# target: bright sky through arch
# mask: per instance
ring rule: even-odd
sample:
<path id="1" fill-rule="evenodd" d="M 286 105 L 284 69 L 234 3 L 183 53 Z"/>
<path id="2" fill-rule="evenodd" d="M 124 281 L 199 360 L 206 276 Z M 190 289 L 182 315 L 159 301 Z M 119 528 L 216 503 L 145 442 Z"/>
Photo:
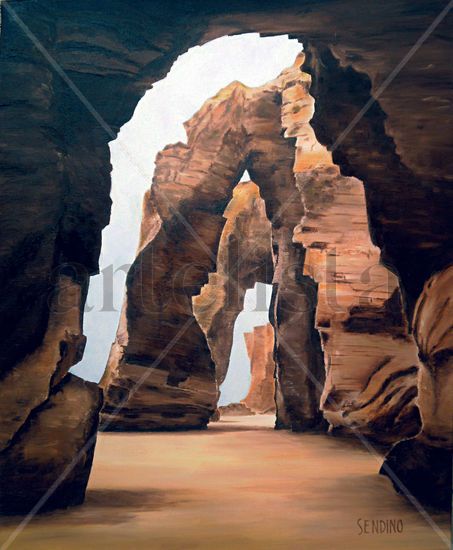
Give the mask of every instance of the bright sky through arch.
<path id="1" fill-rule="evenodd" d="M 84 378 L 98 382 L 104 370 L 111 344 L 114 340 L 124 293 L 124 285 L 127 266 L 133 261 L 138 240 L 143 194 L 151 184 L 156 154 L 168 144 L 186 140 L 183 122 L 189 119 L 209 97 L 213 96 L 221 89 L 237 79 L 247 86 L 259 86 L 273 79 L 285 68 L 291 65 L 302 48 L 301 44 L 284 36 L 262 38 L 257 33 L 228 37 L 223 37 L 191 49 L 177 59 L 166 78 L 158 82 L 149 90 L 138 104 L 131 120 L 122 127 L 117 139 L 110 143 L 112 170 L 112 211 L 110 223 L 104 230 L 100 266 L 101 274 L 91 279 L 84 322 L 84 332 L 88 339 L 83 361 L 70 370 Z M 246 395 L 248 361 L 241 331 L 266 322 L 267 312 L 244 311 L 236 328 L 232 356 L 234 363 L 234 378 L 226 380 L 221 402 L 237 401 Z M 112 302 L 116 311 L 108 311 Z"/>

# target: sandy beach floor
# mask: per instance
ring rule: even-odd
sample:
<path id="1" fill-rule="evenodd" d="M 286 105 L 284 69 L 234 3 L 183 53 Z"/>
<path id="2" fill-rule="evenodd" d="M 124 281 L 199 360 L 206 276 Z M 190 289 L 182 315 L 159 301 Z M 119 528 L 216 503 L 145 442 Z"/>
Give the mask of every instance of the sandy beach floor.
<path id="1" fill-rule="evenodd" d="M 273 430 L 273 416 L 256 417 L 228 417 L 201 432 L 141 434 L 100 434 L 85 504 L 79 507 L 43 515 L 33 520 L 17 537 L 9 548 L 22 550 L 125 549 L 257 549 L 262 550 L 285 549 L 377 549 L 445 549 L 446 545 L 439 535 L 412 506 L 394 492 L 388 480 L 377 474 L 381 463 L 358 443 L 322 435 L 295 434 Z M 364 533 L 365 520 L 398 521 L 402 532 Z M 1 522 L 0 540 L 3 544 L 21 518 L 9 518 Z M 449 538 L 449 520 L 447 515 L 429 513 L 440 530 Z"/>

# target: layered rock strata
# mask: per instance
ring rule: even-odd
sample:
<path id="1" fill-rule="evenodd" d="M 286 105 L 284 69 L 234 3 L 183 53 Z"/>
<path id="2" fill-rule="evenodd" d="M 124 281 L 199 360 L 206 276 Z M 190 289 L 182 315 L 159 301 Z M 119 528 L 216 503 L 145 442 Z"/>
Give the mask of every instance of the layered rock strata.
<path id="1" fill-rule="evenodd" d="M 301 55 L 293 65 L 268 85 L 253 90 L 234 82 L 206 104 L 187 125 L 188 145 L 169 146 L 157 159 L 154 183 L 146 199 L 139 254 L 128 278 L 126 309 L 103 383 L 107 397 L 104 415 L 112 429 L 154 429 L 204 426 L 212 414 L 217 399 L 217 385 L 225 379 L 234 321 L 242 306 L 245 289 L 260 279 L 266 283 L 272 258 L 274 266 L 271 318 L 275 332 L 277 426 L 301 430 L 323 427 L 322 411 L 332 427 L 352 428 L 386 443 L 415 434 L 420 426 L 416 404 L 417 349 L 406 325 L 397 278 L 379 263 L 379 250 L 370 242 L 363 186 L 359 180 L 341 176 L 326 149 L 317 142 L 309 122 L 313 114 L 313 100 L 309 94 L 310 76 L 299 71 L 304 59 Z M 258 185 L 240 183 L 225 215 L 227 222 L 223 229 L 218 201 L 225 200 L 245 167 Z M 175 297 L 190 296 L 200 289 L 214 260 L 218 269 L 193 302 L 176 301 Z M 196 316 L 208 339 L 208 347 L 197 325 L 181 339 L 177 332 Z M 165 343 L 178 338 L 177 351 L 170 349 L 159 366 Z M 193 226 L 186 227 L 190 203 L 191 216 L 202 239 L 194 239 Z M 179 274 L 197 265 L 196 279 L 179 278 Z M 183 367 L 177 361 L 182 352 L 189 358 Z M 122 403 L 122 411 L 112 419 L 108 416 Z M 210 360 L 209 348 L 217 366 L 217 378 Z M 164 190 L 175 197 L 171 205 Z M 318 333 L 323 337 L 324 361 Z M 273 257 L 268 247 L 272 233 Z M 152 308 L 154 298 L 162 305 Z M 173 381 L 178 368 L 181 378 Z M 196 357 L 198 372 L 191 361 Z M 180 246 L 189 240 L 190 248 Z M 164 250 L 172 250 L 171 259 Z"/>
<path id="2" fill-rule="evenodd" d="M 255 153 L 250 159 L 249 172 L 254 181 L 261 182 L 260 187 L 272 225 L 275 266 L 273 282 L 273 293 L 270 310 L 270 319 L 275 331 L 276 394 L 277 412 L 276 427 L 300 431 L 325 429 L 325 425 L 320 408 L 320 398 L 325 376 L 324 365 L 319 335 L 313 326 L 317 300 L 317 287 L 315 281 L 303 273 L 305 250 L 301 244 L 293 241 L 293 233 L 304 211 L 295 183 L 293 168 L 295 161 L 295 141 L 285 133 L 284 93 L 286 88 L 303 77 L 300 67 L 305 58 L 302 53 L 290 68 L 284 70 L 274 82 L 268 84 L 262 97 L 255 96 L 250 104 L 251 120 L 255 128 L 254 134 L 249 129 Z M 274 174 L 272 179 L 266 178 L 266 174 Z"/>
<path id="3" fill-rule="evenodd" d="M 208 280 L 208 273 L 215 271 L 217 250 L 224 223 L 223 213 L 234 187 L 242 175 L 245 152 L 240 150 L 245 138 L 241 120 L 245 95 L 243 87 L 233 86 L 206 103 L 186 126 L 188 142 L 168 146 L 157 156 L 152 188 L 144 197 L 143 217 L 138 254 L 127 276 L 126 297 L 119 337 L 113 346 L 107 369 L 101 384 L 105 389 L 104 421 L 110 430 L 141 430 L 195 428 L 205 427 L 215 409 L 218 396 L 215 368 L 205 336 L 193 314 L 192 299 Z"/>
<path id="4" fill-rule="evenodd" d="M 294 233 L 294 241 L 302 244 L 307 249 L 303 272 L 318 282 L 318 302 L 316 312 L 316 326 L 321 335 L 326 367 L 326 377 L 321 402 L 324 415 L 332 428 L 343 427 L 354 429 L 382 442 L 391 442 L 416 433 L 420 426 L 419 415 L 416 403 L 417 388 L 418 350 L 413 338 L 409 333 L 402 306 L 401 294 L 396 276 L 380 263 L 380 250 L 371 243 L 363 184 L 357 178 L 341 176 L 338 167 L 333 164 L 331 154 L 317 142 L 310 124 L 314 111 L 314 100 L 309 94 L 310 77 L 305 74 L 300 79 L 290 81 L 283 94 L 283 120 L 287 136 L 296 139 L 296 159 L 294 171 L 305 213 Z"/>
<path id="5" fill-rule="evenodd" d="M 76 3 L 63 0 L 57 3 L 10 1 L 2 5 L 0 58 L 2 119 L 2 205 L 1 281 L 5 292 L 1 313 L 1 369 L 7 371 L 41 344 L 49 319 L 44 295 L 54 287 L 50 276 L 60 261 L 77 264 L 86 275 L 96 274 L 102 230 L 109 220 L 110 162 L 108 144 L 131 115 L 142 94 L 166 74 L 177 57 L 191 47 L 228 34 L 252 32 L 295 35 L 304 41 L 310 54 L 305 67 L 315 77 L 312 91 L 318 106 L 313 123 L 319 140 L 335 148 L 334 159 L 343 171 L 364 181 L 374 240 L 400 275 L 408 303 L 414 305 L 428 277 L 453 262 L 449 239 L 452 229 L 450 216 L 453 138 L 447 129 L 451 123 L 450 48 L 453 16 L 443 1 L 386 1 L 366 7 L 358 0 L 344 0 L 334 3 L 315 3 L 303 9 L 291 2 L 267 3 L 252 1 L 242 4 L 230 0 L 220 3 L 209 0 L 199 5 L 168 4 L 159 0 L 144 1 L 138 6 L 129 0 L 94 4 L 85 0 Z M 41 44 L 40 50 L 23 34 L 26 27 Z M 68 78 L 64 79 L 54 70 L 57 65 Z M 423 48 L 411 49 L 421 37 Z M 402 71 L 399 64 L 409 51 Z M 396 68 L 395 78 L 387 80 Z"/>
<path id="6" fill-rule="evenodd" d="M 238 315 L 243 309 L 246 290 L 254 287 L 257 282 L 271 283 L 273 274 L 273 262 L 271 242 L 271 225 L 267 217 L 264 200 L 260 196 L 258 186 L 252 182 L 241 182 L 233 189 L 233 196 L 224 213 L 226 219 L 217 253 L 217 268 L 215 273 L 210 273 L 208 282 L 201 290 L 200 295 L 193 298 L 193 308 L 195 317 L 205 333 L 216 369 L 216 377 L 218 386 L 222 385 L 227 373 L 233 339 L 234 324 Z"/>
<path id="7" fill-rule="evenodd" d="M 270 239 L 271 230 L 275 264 L 274 277 L 273 322 L 278 334 L 275 354 L 283 409 L 276 416 L 288 418 L 285 425 L 294 429 L 316 428 L 322 421 L 319 405 L 320 392 L 309 377 L 310 370 L 322 379 L 324 372 L 319 337 L 313 323 L 316 295 L 313 280 L 303 276 L 303 247 L 292 242 L 292 234 L 304 211 L 293 181 L 294 144 L 281 134 L 281 94 L 284 78 L 280 77 L 262 87 L 250 89 L 235 81 L 208 101 L 186 125 L 188 141 L 167 147 L 157 157 L 153 185 L 145 198 L 141 240 L 137 257 L 128 275 L 125 308 L 120 329 L 102 383 L 107 395 L 103 416 L 110 429 L 171 429 L 204 427 L 215 409 L 218 395 L 217 382 L 224 377 L 231 335 L 221 332 L 220 342 L 214 342 L 221 316 L 215 311 L 227 296 L 235 306 L 225 315 L 229 332 L 242 305 L 244 291 L 258 280 L 269 282 L 272 273 Z M 266 204 L 257 200 L 257 188 L 243 204 L 240 199 L 241 185 L 228 213 L 224 244 L 220 241 L 224 223 L 223 212 L 240 177 L 247 168 Z M 218 379 L 203 332 L 195 321 L 192 297 L 198 295 L 218 263 L 219 268 L 195 303 L 195 314 L 200 318 L 217 365 Z M 246 221 L 246 211 L 238 215 L 247 202 L 254 208 L 252 217 Z M 203 300 L 211 300 L 210 293 L 221 302 L 203 306 Z M 263 223 L 265 212 L 270 222 Z"/>
<path id="8" fill-rule="evenodd" d="M 418 401 L 422 422 L 422 429 L 416 438 L 396 443 L 387 456 L 381 472 L 391 478 L 398 491 L 402 492 L 401 486 L 395 482 L 395 475 L 400 480 L 411 494 L 424 503 L 447 509 L 451 507 L 452 468 L 453 460 L 453 284 L 453 265 L 445 270 L 435 275 L 427 282 L 415 308 L 414 323 L 414 334 L 420 349 L 420 365 L 418 379 L 419 394 Z"/>
<path id="9" fill-rule="evenodd" d="M 259 414 L 275 412 L 275 363 L 273 358 L 274 348 L 274 332 L 271 324 L 254 327 L 253 332 L 244 333 L 248 356 L 250 360 L 251 376 L 251 381 L 249 390 L 246 397 L 241 401 L 251 410 Z"/>

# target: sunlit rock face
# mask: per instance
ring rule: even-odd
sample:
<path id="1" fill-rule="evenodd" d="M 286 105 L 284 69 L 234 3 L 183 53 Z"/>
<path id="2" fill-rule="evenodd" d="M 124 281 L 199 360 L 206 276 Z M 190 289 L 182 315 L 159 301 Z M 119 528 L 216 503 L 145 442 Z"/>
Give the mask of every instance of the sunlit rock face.
<path id="1" fill-rule="evenodd" d="M 270 319 L 275 331 L 276 395 L 277 411 L 276 428 L 289 428 L 295 431 L 324 430 L 325 425 L 320 408 L 320 398 L 324 382 L 325 372 L 320 339 L 314 324 L 317 299 L 317 289 L 315 281 L 304 274 L 305 248 L 299 243 L 293 241 L 294 230 L 304 213 L 302 202 L 295 183 L 294 169 L 295 157 L 295 140 L 287 134 L 284 101 L 285 91 L 293 82 L 305 77 L 300 68 L 305 56 L 301 54 L 292 66 L 284 70 L 274 82 L 269 84 L 262 97 L 250 102 L 251 119 L 256 127 L 252 140 L 256 154 L 252 156 L 249 171 L 255 182 L 262 182 L 261 187 L 273 228 L 273 244 L 275 263 Z M 266 174 L 273 174 L 272 180 L 266 179 Z M 273 182 L 273 186 L 266 186 L 267 181 Z"/>
<path id="2" fill-rule="evenodd" d="M 294 241 L 302 244 L 307 249 L 303 272 L 318 282 L 318 301 L 316 313 L 316 326 L 321 333 L 326 367 L 326 378 L 321 401 L 324 416 L 333 428 L 340 427 L 353 428 L 382 442 L 391 442 L 416 433 L 420 429 L 419 416 L 415 401 L 417 393 L 418 348 L 408 330 L 403 310 L 397 277 L 380 263 L 380 250 L 371 242 L 363 185 L 357 178 L 341 176 L 338 167 L 333 164 L 330 153 L 316 141 L 310 121 L 314 112 L 314 100 L 309 94 L 310 78 L 305 75 L 297 81 L 292 81 L 283 94 L 284 123 L 287 135 L 296 139 L 296 159 L 294 171 L 305 213 L 294 233 Z"/>
<path id="3" fill-rule="evenodd" d="M 401 297 L 397 277 L 379 263 L 379 249 L 372 244 L 369 236 L 363 188 L 359 180 L 340 176 L 336 167 L 325 166 L 298 174 L 298 183 L 305 206 L 306 213 L 295 235 L 307 248 L 305 271 L 319 283 L 316 325 L 322 336 L 326 368 L 326 379 L 322 399 L 322 407 L 326 418 L 333 427 L 351 427 L 382 441 L 392 441 L 417 433 L 420 425 L 416 401 L 417 392 L 418 350 L 413 338 L 409 333 L 402 308 Z"/>
<path id="4" fill-rule="evenodd" d="M 233 338 L 234 324 L 238 315 L 243 309 L 246 290 L 255 286 L 256 282 L 272 283 L 273 265 L 271 233 L 271 225 L 267 217 L 265 204 L 260 195 L 258 186 L 252 182 L 239 182 L 233 191 L 233 196 L 224 213 L 225 222 L 217 253 L 217 268 L 215 273 L 210 273 L 208 282 L 201 290 L 200 295 L 193 298 L 193 308 L 195 317 L 206 335 L 211 354 L 216 367 L 216 375 L 218 387 L 222 384 L 227 374 Z"/>
<path id="5" fill-rule="evenodd" d="M 299 69 L 305 58 L 300 55 L 294 64 L 266 86 L 250 89 L 236 82 L 219 92 L 187 123 L 188 143 L 169 146 L 157 158 L 154 184 L 146 197 L 139 254 L 128 277 L 125 310 L 103 383 L 106 390 L 104 417 L 110 429 L 172 429 L 204 426 L 215 409 L 219 385 L 224 379 L 229 359 L 234 321 L 242 307 L 245 290 L 259 281 L 269 282 L 273 264 L 271 318 L 275 330 L 274 351 L 276 384 L 277 426 L 300 430 L 323 428 L 323 416 L 333 428 L 351 428 L 385 443 L 416 434 L 421 425 L 415 401 L 419 353 L 405 321 L 397 278 L 379 262 L 379 250 L 370 239 L 363 184 L 355 178 L 341 176 L 328 151 L 316 141 L 310 122 L 314 109 L 309 91 L 310 77 Z M 256 183 L 238 184 L 224 215 L 222 209 L 245 167 Z M 164 347 L 176 338 L 176 347 Z"/>
<path id="6" fill-rule="evenodd" d="M 427 282 L 415 308 L 414 323 L 414 334 L 420 349 L 420 366 L 418 380 L 419 394 L 418 401 L 422 422 L 422 429 L 416 438 L 397 443 L 388 454 L 381 472 L 392 479 L 391 472 L 395 473 L 414 496 L 424 502 L 447 509 L 451 506 L 452 467 L 453 451 L 453 323 L 453 266 L 435 275 Z"/>
<path id="7" fill-rule="evenodd" d="M 295 152 L 294 143 L 282 134 L 281 91 L 290 75 L 283 74 L 263 87 L 249 88 L 235 81 L 205 103 L 186 125 L 188 143 L 167 146 L 157 157 L 153 185 L 145 198 L 141 240 L 137 257 L 128 275 L 125 308 L 117 341 L 113 347 L 107 370 L 102 382 L 107 394 L 103 417 L 109 429 L 172 429 L 204 427 L 216 407 L 219 383 L 224 379 L 229 357 L 234 320 L 242 307 L 245 290 L 257 282 L 274 283 L 272 319 L 277 334 L 275 356 L 281 404 L 277 414 L 279 424 L 294 429 L 313 429 L 323 424 L 319 404 L 321 391 L 309 377 L 312 371 L 323 388 L 324 369 L 319 337 L 313 322 L 316 303 L 315 283 L 303 274 L 304 247 L 291 241 L 294 229 L 304 212 L 293 174 Z M 236 185 L 245 168 L 255 183 Z M 299 74 L 300 60 L 290 71 L 292 78 Z"/>
<path id="8" fill-rule="evenodd" d="M 253 331 L 244 334 L 246 345 L 251 367 L 251 381 L 249 390 L 247 396 L 241 401 L 253 411 L 260 414 L 275 412 L 275 363 L 273 358 L 274 348 L 274 331 L 271 324 L 254 327 Z"/>
<path id="9" fill-rule="evenodd" d="M 227 405 L 219 406 L 217 411 L 216 418 L 212 421 L 216 421 L 222 417 L 235 416 L 252 416 L 256 414 L 253 410 L 251 410 L 245 403 L 242 402 L 238 403 L 231 403 Z"/>
<path id="10" fill-rule="evenodd" d="M 208 280 L 208 273 L 215 271 L 217 250 L 225 220 L 223 213 L 234 187 L 242 175 L 245 155 L 244 144 L 245 136 L 241 121 L 246 93 L 241 85 L 233 85 L 207 102 L 186 125 L 188 142 L 168 146 L 157 156 L 153 184 L 144 201 L 141 235 L 137 257 L 128 273 L 125 306 L 119 337 L 113 347 L 107 370 L 100 384 L 106 389 L 103 419 L 108 430 L 141 430 L 195 428 L 205 427 L 215 409 L 218 396 L 215 368 L 205 336 L 193 314 L 192 299 Z"/>
<path id="11" fill-rule="evenodd" d="M 175 59 L 189 48 L 224 35 L 251 32 L 299 36 L 310 53 L 304 67 L 313 75 L 312 93 L 318 103 L 313 123 L 320 142 L 335 146 L 334 159 L 343 172 L 360 178 L 364 182 L 374 242 L 384 251 L 386 261 L 400 274 L 405 295 L 412 308 L 428 278 L 453 262 L 449 238 L 452 229 L 450 211 L 453 167 L 451 121 L 450 53 L 453 18 L 442 1 L 423 2 L 384 0 L 369 6 L 358 0 L 315 3 L 303 8 L 293 2 L 209 1 L 188 5 L 149 0 L 137 4 L 129 0 L 104 2 L 26 2 L 10 0 L 9 4 L 83 96 L 85 104 L 57 74 L 41 51 L 27 38 L 10 11 L 3 5 L 0 56 L 2 123 L 2 195 L 0 274 L 5 297 L 1 304 L 0 367 L 6 372 L 41 344 L 48 322 L 46 295 L 55 286 L 50 276 L 61 262 L 76 264 L 86 277 L 97 272 L 102 228 L 109 222 L 110 161 L 108 144 L 131 116 L 139 99 L 152 84 L 165 76 Z M 374 94 L 377 99 L 357 122 L 356 117 Z M 437 24 L 428 35 L 423 35 L 433 23 Z M 422 36 L 424 42 L 411 51 Z"/>

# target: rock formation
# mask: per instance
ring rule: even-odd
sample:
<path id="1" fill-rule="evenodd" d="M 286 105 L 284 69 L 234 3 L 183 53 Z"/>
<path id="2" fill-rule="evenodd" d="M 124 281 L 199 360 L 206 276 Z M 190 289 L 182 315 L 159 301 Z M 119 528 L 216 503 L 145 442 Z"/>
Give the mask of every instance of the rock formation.
<path id="1" fill-rule="evenodd" d="M 415 435 L 420 428 L 418 411 L 415 403 L 417 392 L 418 349 L 409 333 L 402 309 L 402 301 L 397 279 L 390 271 L 379 263 L 379 251 L 370 241 L 362 183 L 356 179 L 342 177 L 335 166 L 319 166 L 312 170 L 297 174 L 306 213 L 296 235 L 307 248 L 305 272 L 312 275 L 319 284 L 316 325 L 322 336 L 327 372 L 322 401 L 324 415 L 331 425 L 351 427 L 384 442 L 397 440 L 409 435 Z"/>
<path id="2" fill-rule="evenodd" d="M 250 109 L 254 125 L 253 144 L 256 154 L 252 156 L 249 171 L 255 182 L 264 181 L 262 192 L 272 222 L 275 263 L 270 319 L 275 331 L 276 393 L 277 415 L 276 427 L 299 431 L 324 429 L 324 422 L 319 405 L 325 374 L 319 334 L 314 327 L 314 318 L 317 300 L 316 283 L 303 273 L 305 250 L 302 245 L 293 241 L 294 230 L 303 214 L 303 206 L 296 188 L 294 174 L 295 152 L 295 142 L 287 133 L 285 116 L 284 99 L 285 91 L 293 81 L 305 78 L 300 68 L 305 58 L 302 53 L 291 67 L 284 70 L 275 82 L 267 85 L 266 93 L 252 101 Z M 273 185 L 266 187 L 265 173 L 273 173 Z M 265 155 L 267 151 L 272 151 L 272 156 Z"/>
<path id="3" fill-rule="evenodd" d="M 59 282 L 52 275 L 63 264 L 78 272 L 76 279 L 85 287 L 89 276 L 97 272 L 102 228 L 109 222 L 110 159 L 108 145 L 131 115 L 140 97 L 169 70 L 174 60 L 190 47 L 224 35 L 251 32 L 293 35 L 304 41 L 308 53 L 305 68 L 313 77 L 311 92 L 317 103 L 312 123 L 319 141 L 333 149 L 333 159 L 343 174 L 363 180 L 372 241 L 381 249 L 385 263 L 398 275 L 409 319 L 428 279 L 453 264 L 451 211 L 453 162 L 451 128 L 453 92 L 450 82 L 453 15 L 443 0 L 365 3 L 354 0 L 311 3 L 301 6 L 292 2 L 233 2 L 173 3 L 151 0 L 138 4 L 128 0 L 104 2 L 53 2 L 12 0 L 2 3 L 0 49 L 2 140 L 0 278 L 4 295 L 0 307 L 0 366 L 3 376 L 11 380 L 27 358 L 50 345 L 48 335 L 52 322 L 47 297 L 58 289 Z M 2 388 L 2 395 L 12 392 L 19 403 L 24 385 L 14 382 Z M 5 436 L 11 432 L 12 415 L 6 414 Z M 22 32 L 25 26 L 39 42 L 40 48 Z M 54 353 L 59 354 L 61 339 L 54 340 Z M 30 368 L 26 386 L 37 378 Z M 50 394 L 48 389 L 36 388 L 36 395 Z M 36 405 L 47 397 L 32 398 Z M 29 483 L 38 483 L 38 474 Z"/>
<path id="4" fill-rule="evenodd" d="M 357 178 L 341 176 L 338 167 L 333 164 L 330 153 L 316 141 L 313 131 L 309 123 L 314 111 L 314 103 L 309 94 L 310 78 L 293 82 L 283 93 L 286 135 L 296 138 L 296 161 L 294 170 L 305 214 L 294 234 L 294 240 L 301 243 L 307 250 L 305 259 L 304 272 L 318 282 L 318 302 L 316 314 L 316 325 L 322 337 L 326 369 L 326 378 L 321 403 L 324 415 L 332 427 L 345 427 L 355 429 L 382 442 L 391 442 L 416 433 L 419 429 L 419 415 L 415 402 L 417 390 L 418 349 L 408 329 L 402 307 L 402 300 L 397 279 L 387 268 L 380 264 L 380 250 L 371 243 L 363 185 Z"/>
<path id="5" fill-rule="evenodd" d="M 312 92 L 318 104 L 313 122 L 319 140 L 332 146 L 340 137 L 333 158 L 343 171 L 364 181 L 375 244 L 385 249 L 386 260 L 400 272 L 408 302 L 415 303 L 428 276 L 452 263 L 453 257 L 447 240 L 452 228 L 448 205 L 451 201 L 452 135 L 438 128 L 449 128 L 453 95 L 449 82 L 449 39 L 453 18 L 441 0 L 429 2 L 403 0 L 396 5 L 390 0 L 366 8 L 357 0 L 344 0 L 334 5 L 320 3 L 301 11 L 291 2 L 204 2 L 202 6 L 168 5 L 160 0 L 147 0 L 138 7 L 131 1 L 111 0 L 110 5 L 63 1 L 53 4 L 12 0 L 2 7 L 0 70 L 3 84 L 1 98 L 4 132 L 2 196 L 2 284 L 7 298 L 2 303 L 1 318 L 9 320 L 2 325 L 1 366 L 6 371 L 39 346 L 45 333 L 48 319 L 45 294 L 54 287 L 49 276 L 62 261 L 77 265 L 85 276 L 96 273 L 102 227 L 108 224 L 110 172 L 108 144 L 131 115 L 140 97 L 169 70 L 174 60 L 190 47 L 224 35 L 251 32 L 291 34 L 306 42 L 309 55 L 305 67 L 314 77 Z M 85 106 L 30 40 L 26 40 L 14 14 L 27 26 L 86 99 Z M 381 87 L 400 61 L 434 21 L 435 29 L 387 86 Z M 361 119 L 348 129 L 348 125 L 377 91 L 379 95 Z M 87 105 L 94 105 L 97 115 Z"/>
<path id="6" fill-rule="evenodd" d="M 245 152 L 240 151 L 244 136 L 241 117 L 245 95 L 243 87 L 235 85 L 206 103 L 186 126 L 188 137 L 187 145 L 180 143 L 165 148 L 157 157 L 152 187 L 144 199 L 143 219 L 138 254 L 127 276 L 127 296 L 120 335 L 113 347 L 107 370 L 101 383 L 105 390 L 103 417 L 109 429 L 128 429 L 139 430 L 193 428 L 205 427 L 215 409 L 218 396 L 215 370 L 205 336 L 193 314 L 192 299 L 207 281 L 209 273 L 215 271 L 217 250 L 224 223 L 223 213 L 234 187 L 242 175 Z"/>
<path id="7" fill-rule="evenodd" d="M 252 416 L 256 413 L 248 407 L 242 402 L 239 403 L 231 403 L 227 405 L 223 406 L 219 406 L 218 409 L 219 418 L 226 416 Z"/>
<path id="8" fill-rule="evenodd" d="M 169 429 L 205 426 L 215 408 L 219 385 L 225 377 L 231 347 L 233 323 L 242 307 L 245 290 L 259 280 L 267 282 L 274 260 L 272 318 L 275 334 L 277 426 L 301 430 L 323 427 L 321 409 L 331 426 L 354 429 L 385 443 L 416 434 L 420 427 L 416 404 L 417 348 L 407 329 L 397 278 L 379 262 L 379 249 L 372 244 L 369 233 L 363 184 L 355 178 L 341 176 L 328 151 L 317 142 L 309 123 L 314 111 L 313 100 L 309 94 L 310 76 L 301 72 L 302 55 L 291 68 L 284 70 L 276 80 L 253 90 L 235 82 L 210 99 L 187 125 L 188 145 L 169 146 L 157 158 L 154 183 L 145 201 L 142 237 L 137 258 L 128 277 L 125 310 L 103 383 L 106 390 L 104 417 L 111 429 Z M 225 214 L 227 222 L 222 229 L 221 206 L 245 167 L 258 184 L 239 184 Z M 185 323 L 193 323 L 174 349 L 165 352 L 165 345 L 179 334 Z M 322 337 L 327 378 L 324 384 L 324 365 L 316 323 Z M 217 271 L 209 276 L 209 284 L 201 288 L 215 262 Z M 192 320 L 196 316 L 209 344 Z M 187 214 L 193 225 L 187 229 Z M 273 258 L 269 249 L 272 235 Z M 217 367 L 216 375 L 209 350 Z M 121 404 L 123 410 L 112 416 Z M 145 376 L 145 384 L 137 384 Z"/>
<path id="9" fill-rule="evenodd" d="M 0 507 L 3 514 L 27 513 L 47 492 L 65 469 L 69 468 L 80 451 L 81 455 L 55 494 L 44 504 L 47 509 L 75 504 L 82 502 L 91 467 L 91 462 L 94 450 L 99 411 L 102 403 L 100 391 L 96 384 L 85 382 L 68 373 L 69 368 L 81 359 L 85 343 L 81 325 L 81 308 L 84 290 L 69 274 L 59 274 L 55 294 L 49 298 L 50 311 L 48 328 L 42 346 L 28 356 L 2 379 L 0 442 L 0 473 L 2 477 Z"/>
<path id="10" fill-rule="evenodd" d="M 394 476 L 398 477 L 410 493 L 422 502 L 447 509 L 451 506 L 452 468 L 453 460 L 453 326 L 453 265 L 445 270 L 435 275 L 427 282 L 415 308 L 414 323 L 414 332 L 420 351 L 421 363 L 418 382 L 419 392 L 418 402 L 423 426 L 416 438 L 396 443 L 387 456 L 381 472 L 391 478 L 397 490 L 402 491 Z"/>
<path id="11" fill-rule="evenodd" d="M 271 324 L 254 327 L 253 331 L 244 334 L 248 355 L 250 359 L 251 369 L 251 381 L 249 390 L 247 395 L 242 401 L 248 408 L 257 413 L 261 414 L 275 412 L 275 363 L 273 359 L 274 345 L 274 332 Z"/>
<path id="12" fill-rule="evenodd" d="M 274 278 L 273 321 L 278 334 L 275 354 L 282 407 L 276 412 L 281 424 L 296 429 L 314 429 L 323 421 L 319 408 L 320 391 L 309 376 L 323 380 L 324 371 L 319 338 L 313 322 L 316 300 L 314 283 L 302 274 L 304 250 L 299 244 L 292 243 L 292 234 L 304 211 L 294 183 L 294 144 L 281 134 L 281 85 L 299 73 L 300 60 L 289 74 L 258 88 L 248 88 L 235 81 L 206 103 L 186 125 L 188 143 L 168 146 L 157 156 L 153 185 L 145 198 L 141 238 L 137 257 L 128 275 L 125 306 L 117 340 L 113 346 L 107 370 L 101 384 L 106 390 L 103 418 L 109 429 L 171 429 L 205 427 L 215 408 L 218 396 L 216 372 L 204 334 L 195 320 L 196 315 L 210 342 L 220 381 L 224 378 L 230 335 L 223 335 L 217 344 L 212 341 L 221 319 L 214 314 L 225 296 L 232 301 L 233 309 L 225 315 L 229 332 L 236 314 L 242 309 L 243 292 L 257 281 L 269 282 L 272 273 L 270 239 L 271 228 L 275 263 Z M 249 171 L 266 204 L 257 200 L 257 187 L 240 187 L 226 214 L 228 220 L 223 244 L 220 239 L 225 221 L 223 212 L 244 169 Z M 192 297 L 198 295 L 218 264 L 218 270 L 193 307 Z M 221 302 L 208 306 L 211 292 Z M 246 196 L 241 200 L 241 189 L 256 189 Z M 246 222 L 247 208 L 253 208 L 253 216 Z M 266 212 L 269 222 L 262 220 Z"/>
<path id="13" fill-rule="evenodd" d="M 210 273 L 208 283 L 202 287 L 200 295 L 193 298 L 193 310 L 196 318 L 206 336 L 213 360 L 216 367 L 216 375 L 218 387 L 222 384 L 227 374 L 233 338 L 234 325 L 238 315 L 243 309 L 246 290 L 254 287 L 256 282 L 271 283 L 273 274 L 273 263 L 271 241 L 271 225 L 267 217 L 264 200 L 260 198 L 258 186 L 252 182 L 239 182 L 233 191 L 233 197 L 224 212 L 225 222 L 219 244 L 217 255 L 217 268 L 215 273 Z"/>
<path id="14" fill-rule="evenodd" d="M 102 403 L 102 394 L 96 384 L 84 381 L 70 373 L 58 384 L 53 387 L 48 399 L 30 413 L 26 421 L 15 435 L 10 445 L 0 452 L 0 471 L 2 478 L 2 489 L 0 495 L 0 509 L 2 514 L 28 514 L 38 502 L 43 498 L 42 511 L 79 504 L 83 502 L 93 459 L 100 408 Z"/>

